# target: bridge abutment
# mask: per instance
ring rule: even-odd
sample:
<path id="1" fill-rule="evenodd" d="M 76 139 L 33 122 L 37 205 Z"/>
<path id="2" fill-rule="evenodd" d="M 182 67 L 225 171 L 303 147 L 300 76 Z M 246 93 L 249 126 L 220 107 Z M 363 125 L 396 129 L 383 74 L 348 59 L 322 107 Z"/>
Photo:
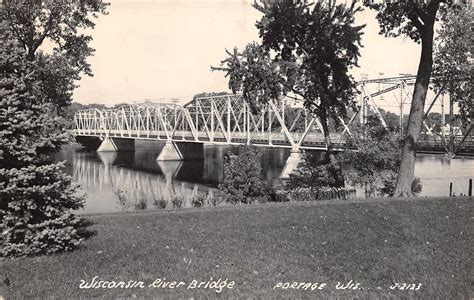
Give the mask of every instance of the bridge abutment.
<path id="1" fill-rule="evenodd" d="M 280 179 L 288 179 L 290 174 L 295 170 L 300 162 L 303 158 L 303 156 L 301 150 L 297 148 L 293 148 L 295 149 L 292 149 L 288 158 L 280 174 Z"/>
<path id="2" fill-rule="evenodd" d="M 134 151 L 135 147 L 135 140 L 133 139 L 119 138 L 114 138 L 109 137 L 104 139 L 97 150 L 97 152 L 107 152 L 128 151 Z"/>

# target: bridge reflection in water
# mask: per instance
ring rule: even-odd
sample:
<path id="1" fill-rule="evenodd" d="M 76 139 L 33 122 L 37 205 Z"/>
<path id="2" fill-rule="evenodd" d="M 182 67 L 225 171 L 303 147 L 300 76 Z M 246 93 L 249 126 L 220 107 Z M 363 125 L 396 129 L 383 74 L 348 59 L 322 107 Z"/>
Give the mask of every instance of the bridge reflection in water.
<path id="1" fill-rule="evenodd" d="M 172 199 L 177 196 L 182 197 L 183 201 L 183 207 L 191 207 L 192 196 L 203 195 L 208 198 L 214 198 L 220 196 L 220 191 L 216 188 L 223 178 L 223 158 L 228 151 L 238 153 L 238 148 L 231 146 L 205 147 L 205 159 L 188 161 L 156 161 L 157 150 L 151 151 L 138 150 L 134 152 L 81 152 L 74 149 L 62 151 L 58 159 L 67 161 L 67 172 L 73 176 L 74 181 L 80 184 L 87 195 L 84 213 L 105 213 L 149 209 L 157 209 L 159 205 L 158 200 L 167 200 L 167 209 L 173 209 Z M 263 153 L 262 164 L 264 177 L 269 185 L 278 185 L 280 182 L 278 178 L 289 154 L 289 149 L 260 149 Z"/>
<path id="2" fill-rule="evenodd" d="M 190 207 L 193 195 L 200 194 L 210 198 L 219 196 L 218 184 L 223 178 L 223 158 L 228 151 L 238 153 L 238 147 L 209 145 L 204 147 L 205 160 L 175 161 L 156 161 L 155 159 L 162 146 L 153 145 L 154 151 L 144 150 L 144 145 L 138 144 L 139 148 L 134 152 L 82 152 L 77 149 L 66 149 L 60 152 L 57 159 L 67 161 L 66 171 L 73 176 L 75 182 L 79 183 L 87 194 L 84 213 L 106 213 L 145 209 L 156 209 L 156 202 L 162 199 L 168 201 L 167 209 L 172 208 L 171 199 L 177 195 L 184 198 L 183 207 Z M 453 193 L 458 195 L 467 193 L 468 181 L 472 177 L 474 168 L 474 158 L 460 157 L 456 159 L 447 159 L 441 155 L 418 155 L 414 174 L 422 179 L 423 189 L 421 196 L 449 196 L 449 182 L 453 182 Z M 290 153 L 288 148 L 258 148 L 262 155 L 262 174 L 268 185 L 279 186 L 283 182 L 278 178 Z M 123 191 L 122 201 L 119 201 L 119 191 Z M 362 190 L 358 191 L 358 196 L 363 196 Z"/>

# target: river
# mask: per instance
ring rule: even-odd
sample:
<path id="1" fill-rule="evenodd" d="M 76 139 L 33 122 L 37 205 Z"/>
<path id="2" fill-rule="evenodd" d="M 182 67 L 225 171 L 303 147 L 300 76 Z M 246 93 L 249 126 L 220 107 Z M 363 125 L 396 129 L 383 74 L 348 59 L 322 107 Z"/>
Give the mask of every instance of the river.
<path id="1" fill-rule="evenodd" d="M 187 161 L 159 162 L 155 160 L 160 149 L 138 149 L 134 152 L 86 152 L 75 147 L 71 147 L 63 150 L 58 154 L 57 159 L 66 161 L 66 172 L 72 176 L 74 181 L 81 185 L 81 192 L 85 194 L 85 207 L 79 213 L 109 213 L 135 210 L 158 209 L 160 200 L 165 200 L 168 204 L 166 209 L 173 209 L 171 201 L 174 197 L 179 196 L 184 200 L 183 207 L 192 207 L 191 199 L 196 195 L 203 195 L 208 198 L 216 199 L 220 193 L 217 187 L 223 176 L 223 163 L 225 154 L 229 151 L 236 153 L 239 147 L 206 145 L 204 153 L 206 158 L 201 161 Z M 421 178 L 423 190 L 420 196 L 449 196 L 449 182 L 453 182 L 453 193 L 457 195 L 468 193 L 468 179 L 474 177 L 474 159 L 465 157 L 448 159 L 441 155 L 434 155 L 418 154 L 415 169 L 415 175 Z M 289 149 L 269 148 L 262 148 L 258 148 L 262 155 L 262 165 L 264 178 L 269 186 L 279 186 L 283 183 L 279 176 L 289 154 Z"/>

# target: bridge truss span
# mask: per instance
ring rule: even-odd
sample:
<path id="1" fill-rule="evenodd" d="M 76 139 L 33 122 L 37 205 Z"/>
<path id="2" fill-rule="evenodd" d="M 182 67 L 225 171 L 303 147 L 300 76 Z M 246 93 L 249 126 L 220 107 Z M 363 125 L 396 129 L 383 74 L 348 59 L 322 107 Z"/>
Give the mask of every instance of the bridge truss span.
<path id="1" fill-rule="evenodd" d="M 117 151 L 121 149 L 131 149 L 136 139 L 165 141 L 169 153 L 161 157 L 165 160 L 172 159 L 183 159 L 183 153 L 178 153 L 177 144 L 224 144 L 229 145 L 250 144 L 260 146 L 289 148 L 298 153 L 301 149 L 312 150 L 327 150 L 320 120 L 303 107 L 303 101 L 291 98 L 285 98 L 278 102 L 269 102 L 252 109 L 240 94 L 223 94 L 196 98 L 184 105 L 156 103 L 133 104 L 107 110 L 91 109 L 78 111 L 74 117 L 74 136 L 79 137 L 95 137 L 104 141 L 97 151 Z M 347 119 L 338 116 L 339 125 L 331 124 L 330 138 L 336 151 L 344 149 L 347 136 L 351 134 L 350 125 L 354 123 L 366 124 L 369 117 L 377 117 L 383 126 L 399 131 L 400 140 L 404 138 L 404 130 L 409 100 L 413 96 L 411 91 L 415 81 L 415 75 L 403 75 L 396 77 L 369 79 L 364 79 L 358 82 L 360 95 L 356 109 L 350 112 Z M 450 111 L 449 122 L 445 123 L 444 102 L 443 95 L 438 91 L 433 97 L 429 96 L 418 143 L 417 152 L 446 153 L 451 156 L 458 154 L 474 155 L 474 141 L 471 117 L 457 126 L 450 99 Z M 441 131 L 439 122 L 430 119 L 430 113 L 436 109 L 441 111 Z M 394 115 L 391 111 L 397 111 L 399 116 Z M 181 152 L 190 152 L 182 147 Z M 388 117 L 392 118 L 388 125 Z"/>
<path id="2" fill-rule="evenodd" d="M 77 112 L 74 119 L 75 127 L 74 132 L 75 136 L 95 136 L 103 138 L 116 138 L 160 140 L 170 142 L 187 142 L 221 144 L 251 144 L 261 146 L 324 150 L 326 146 L 320 121 L 317 117 L 310 114 L 302 107 L 297 105 L 290 106 L 286 101 L 281 106 L 270 102 L 253 111 L 240 95 L 232 94 L 197 98 L 183 106 L 172 104 L 137 104 L 124 106 L 114 110 L 106 110 L 90 109 Z M 344 142 L 341 134 L 333 134 L 331 137 L 336 146 L 341 146 Z"/>

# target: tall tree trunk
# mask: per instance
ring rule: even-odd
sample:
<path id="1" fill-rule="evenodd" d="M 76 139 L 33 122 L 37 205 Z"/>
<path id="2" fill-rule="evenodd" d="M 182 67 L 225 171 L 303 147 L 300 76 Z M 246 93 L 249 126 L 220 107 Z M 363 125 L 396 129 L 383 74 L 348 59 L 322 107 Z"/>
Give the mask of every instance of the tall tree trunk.
<path id="1" fill-rule="evenodd" d="M 319 115 L 320 117 L 320 121 L 323 128 L 323 133 L 327 149 L 327 155 L 331 163 L 335 163 L 336 167 L 336 186 L 339 187 L 344 187 L 344 179 L 342 173 L 342 169 L 335 156 L 333 145 L 330 136 L 328 124 L 328 120 L 326 112 L 322 110 Z"/>
<path id="2" fill-rule="evenodd" d="M 320 116 L 320 121 L 323 128 L 323 133 L 325 142 L 327 149 L 327 153 L 328 157 L 331 162 L 335 162 L 336 160 L 334 152 L 334 150 L 330 136 L 327 119 L 327 115 L 325 111 L 321 111 Z"/>
<path id="3" fill-rule="evenodd" d="M 425 24 L 425 28 L 422 34 L 421 44 L 422 44 L 421 56 L 417 74 L 409 116 L 407 129 L 403 144 L 401 163 L 398 175 L 395 192 L 395 196 L 408 196 L 412 195 L 411 187 L 414 177 L 414 170 L 416 155 L 418 137 L 421 129 L 424 112 L 424 107 L 432 69 L 433 57 L 432 59 L 433 45 L 434 19 L 433 23 Z"/>

